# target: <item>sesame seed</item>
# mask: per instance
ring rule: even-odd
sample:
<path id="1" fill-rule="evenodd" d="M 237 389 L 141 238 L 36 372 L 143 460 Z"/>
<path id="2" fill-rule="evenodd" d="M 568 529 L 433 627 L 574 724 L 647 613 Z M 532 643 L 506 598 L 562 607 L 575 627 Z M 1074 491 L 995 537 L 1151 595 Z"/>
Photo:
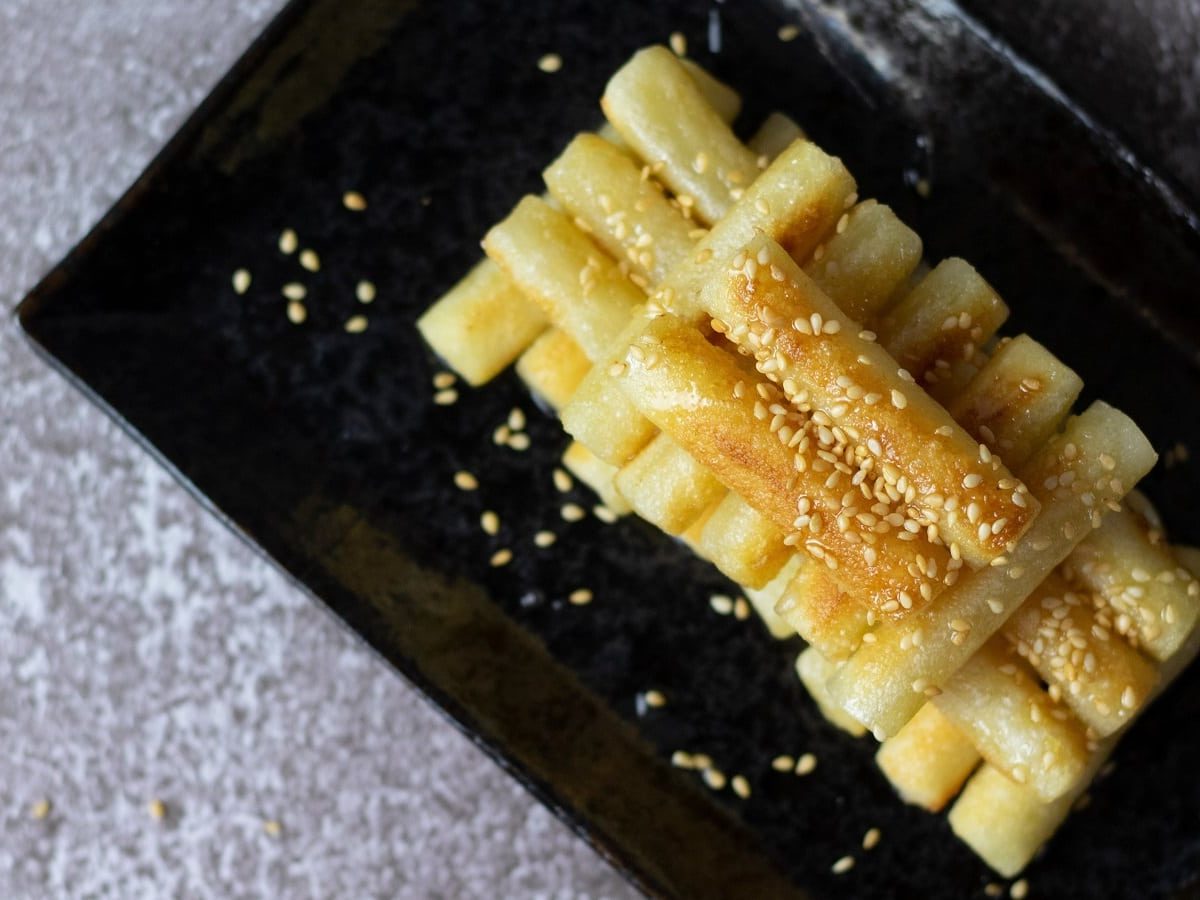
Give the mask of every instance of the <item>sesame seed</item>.
<path id="1" fill-rule="evenodd" d="M 659 691 L 653 689 L 644 693 L 643 697 L 647 706 L 654 708 L 660 708 L 666 705 L 667 699 L 665 695 Z M 588 594 L 590 600 L 590 591 Z"/>
<path id="2" fill-rule="evenodd" d="M 270 838 L 278 838 L 282 832 L 282 826 L 280 822 L 274 819 L 263 821 L 263 830 Z"/>
<path id="3" fill-rule="evenodd" d="M 693 754 L 693 760 L 696 768 L 701 769 L 707 769 L 713 767 L 713 760 L 706 754 L 702 753 Z"/>
<path id="4" fill-rule="evenodd" d="M 542 530 L 535 534 L 533 540 L 536 546 L 542 548 L 546 548 L 551 546 L 556 542 L 557 538 L 556 534 L 550 531 Z"/>
<path id="5" fill-rule="evenodd" d="M 563 506 L 560 511 L 561 516 L 565 521 L 572 522 L 576 522 L 582 520 L 586 515 L 586 511 L 578 505 L 573 503 L 568 503 Z"/>
<path id="6" fill-rule="evenodd" d="M 305 286 L 297 282 L 289 282 L 282 287 L 281 292 L 285 298 L 292 300 L 303 300 L 307 294 L 307 290 Z"/>
<path id="7" fill-rule="evenodd" d="M 592 507 L 592 512 L 595 517 L 602 522 L 608 524 L 613 524 L 619 519 L 618 515 L 610 508 L 603 504 L 598 504 Z"/>
<path id="8" fill-rule="evenodd" d="M 716 612 L 721 615 L 729 615 L 733 610 L 734 604 L 732 598 L 726 595 L 720 594 L 715 594 L 710 597 L 710 607 Z"/>
<path id="9" fill-rule="evenodd" d="M 707 785 L 714 790 L 720 790 L 724 788 L 726 783 L 726 776 L 720 770 L 710 767 L 704 769 L 702 777 Z"/>
<path id="10" fill-rule="evenodd" d="M 492 567 L 501 567 L 506 565 L 513 559 L 513 555 L 512 551 L 506 548 L 502 548 L 494 553 L 490 558 L 489 562 Z"/>
<path id="11" fill-rule="evenodd" d="M 977 473 L 971 473 L 964 477 L 962 484 L 964 488 L 971 489 L 979 486 L 982 482 L 982 476 Z"/>
<path id="12" fill-rule="evenodd" d="M 298 247 L 298 237 L 295 231 L 290 228 L 286 228 L 280 235 L 278 241 L 278 248 L 283 253 L 289 255 L 295 252 Z"/>
<path id="13" fill-rule="evenodd" d="M 507 421 L 508 426 L 514 431 L 520 431 L 524 429 L 526 424 L 526 417 L 522 409 L 515 407 L 510 412 Z"/>
<path id="14" fill-rule="evenodd" d="M 881 831 L 877 828 L 870 828 L 865 834 L 862 841 L 862 846 L 864 850 L 870 850 L 877 846 L 881 838 Z"/>
<path id="15" fill-rule="evenodd" d="M 985 895 L 992 898 L 997 898 L 1001 896 L 1004 890 L 1003 885 L 995 882 L 990 882 L 985 886 L 984 891 Z"/>
<path id="16" fill-rule="evenodd" d="M 851 870 L 855 864 L 855 860 L 853 856 L 847 855 L 836 861 L 830 869 L 835 874 L 843 874 Z"/>
<path id="17" fill-rule="evenodd" d="M 45 820 L 50 814 L 52 807 L 50 801 L 44 798 L 41 798 L 33 803 L 30 808 L 30 814 L 33 819 L 38 821 Z"/>
<path id="18" fill-rule="evenodd" d="M 557 490 L 564 493 L 570 491 L 573 486 L 573 480 L 567 472 L 560 468 L 556 468 L 553 472 L 553 483 Z"/>
<path id="19" fill-rule="evenodd" d="M 233 273 L 232 280 L 232 284 L 234 289 L 237 294 L 242 295 L 249 289 L 252 279 L 250 272 L 244 268 L 239 268 Z"/>
<path id="20" fill-rule="evenodd" d="M 926 178 L 922 177 L 917 180 L 914 186 L 916 193 L 923 198 L 928 198 L 931 193 L 931 182 Z"/>
<path id="21" fill-rule="evenodd" d="M 772 760 L 771 765 L 774 770 L 778 772 L 789 772 L 793 770 L 796 761 L 790 756 L 785 754 L 776 757 Z"/>
<path id="22" fill-rule="evenodd" d="M 298 300 L 290 300 L 287 305 L 286 310 L 286 316 L 290 322 L 297 325 L 302 324 L 307 320 L 307 309 L 305 305 Z"/>
<path id="23" fill-rule="evenodd" d="M 1029 887 L 1027 879 L 1020 879 L 1011 886 L 1010 891 L 1010 897 L 1014 900 L 1023 900 L 1028 894 Z"/>
<path id="24" fill-rule="evenodd" d="M 447 406 L 452 405 L 457 402 L 458 396 L 457 390 L 452 389 L 447 389 L 436 392 L 433 399 L 435 404 L 442 406 Z"/>
<path id="25" fill-rule="evenodd" d="M 478 489 L 479 485 L 477 478 L 470 472 L 464 470 L 457 472 L 454 476 L 454 483 L 460 489 L 466 491 L 472 491 Z"/>
<path id="26" fill-rule="evenodd" d="M 151 818 L 157 821 L 161 821 L 165 818 L 166 810 L 164 803 L 159 798 L 153 798 L 147 805 L 147 811 Z"/>
<path id="27" fill-rule="evenodd" d="M 750 798 L 751 790 L 748 780 L 742 775 L 735 775 L 731 781 L 731 786 L 735 794 L 744 799 Z"/>
<path id="28" fill-rule="evenodd" d="M 542 72 L 550 74 L 558 72 L 562 67 L 562 57 L 555 53 L 549 53 L 542 56 L 538 61 L 537 66 Z"/>
<path id="29" fill-rule="evenodd" d="M 377 293 L 376 287 L 371 281 L 365 280 L 360 280 L 357 284 L 355 290 L 356 297 L 360 303 L 369 304 L 375 300 Z"/>
<path id="30" fill-rule="evenodd" d="M 432 383 L 435 388 L 439 389 L 443 389 L 451 387 L 456 383 L 456 376 L 452 373 L 443 371 L 437 373 L 433 376 Z"/>
<path id="31" fill-rule="evenodd" d="M 685 769 L 692 769 L 695 765 L 693 756 L 685 751 L 676 751 L 672 754 L 671 761 L 672 765 Z"/>
<path id="32" fill-rule="evenodd" d="M 1137 696 L 1132 685 L 1127 685 L 1124 689 L 1121 696 L 1121 705 L 1126 709 L 1133 709 L 1137 704 Z"/>
<path id="33" fill-rule="evenodd" d="M 891 400 L 894 407 L 901 410 L 907 407 L 907 399 L 904 394 L 897 390 L 893 389 L 891 392 Z"/>
<path id="34" fill-rule="evenodd" d="M 358 191 L 351 190 L 344 193 L 342 198 L 342 202 L 346 209 L 357 212 L 364 211 L 367 207 L 367 202 L 364 196 Z"/>
<path id="35" fill-rule="evenodd" d="M 733 612 L 736 619 L 743 621 L 749 618 L 751 610 L 747 600 L 743 597 L 738 597 L 734 603 Z"/>
<path id="36" fill-rule="evenodd" d="M 344 329 L 347 333 L 354 334 L 365 332 L 368 326 L 368 321 L 365 315 L 355 315 L 348 319 L 344 324 Z"/>
<path id="37" fill-rule="evenodd" d="M 495 535 L 499 532 L 500 520 L 498 516 L 494 511 L 489 510 L 482 513 L 480 521 L 482 529 L 489 535 Z"/>
<path id="38" fill-rule="evenodd" d="M 527 434 L 523 433 L 512 434 L 508 441 L 508 446 L 512 449 L 519 452 L 527 450 L 531 445 L 531 440 Z"/>
<path id="39" fill-rule="evenodd" d="M 679 56 L 685 56 L 687 52 L 687 41 L 685 36 L 680 32 L 676 31 L 670 35 L 669 42 L 671 49 Z"/>
<path id="40" fill-rule="evenodd" d="M 799 35 L 800 31 L 799 27 L 794 24 L 787 24 L 779 28 L 777 33 L 779 41 L 786 42 L 791 42 Z"/>
<path id="41" fill-rule="evenodd" d="M 817 757 L 812 753 L 805 753 L 797 760 L 794 770 L 795 774 L 799 776 L 804 776 L 813 772 L 817 766 Z"/>
<path id="42" fill-rule="evenodd" d="M 299 263 L 305 269 L 312 272 L 317 272 L 320 268 L 320 260 L 318 254 L 314 251 L 310 249 L 304 249 L 299 256 Z"/>

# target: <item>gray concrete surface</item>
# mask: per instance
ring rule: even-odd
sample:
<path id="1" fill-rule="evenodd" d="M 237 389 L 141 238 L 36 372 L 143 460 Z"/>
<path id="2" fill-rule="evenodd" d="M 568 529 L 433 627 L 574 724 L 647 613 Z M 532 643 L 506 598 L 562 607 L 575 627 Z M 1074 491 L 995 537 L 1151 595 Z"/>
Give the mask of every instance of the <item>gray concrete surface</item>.
<path id="1" fill-rule="evenodd" d="M 311 602 L 203 511 L 125 435 L 33 356 L 7 315 L 0 324 L 0 820 L 0 898 L 633 897 L 618 876 Z M 122 192 L 281 3 L 277 0 L 4 0 L 0 5 L 0 307 L 8 310 Z M 156 797 L 166 810 L 161 822 L 150 813 Z"/>

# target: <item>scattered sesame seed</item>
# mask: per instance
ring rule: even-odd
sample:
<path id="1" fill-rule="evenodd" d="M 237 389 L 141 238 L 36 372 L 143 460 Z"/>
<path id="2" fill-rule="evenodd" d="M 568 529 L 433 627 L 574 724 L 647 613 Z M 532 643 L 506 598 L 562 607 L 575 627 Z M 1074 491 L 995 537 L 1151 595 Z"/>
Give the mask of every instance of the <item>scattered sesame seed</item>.
<path id="1" fill-rule="evenodd" d="M 618 515 L 610 508 L 603 504 L 596 504 L 592 509 L 593 514 L 597 519 L 606 524 L 613 524 L 619 519 Z"/>
<path id="2" fill-rule="evenodd" d="M 456 382 L 456 376 L 452 373 L 443 371 L 437 373 L 433 376 L 432 383 L 435 388 L 440 389 L 444 389 L 452 387 Z"/>
<path id="3" fill-rule="evenodd" d="M 478 489 L 479 485 L 477 478 L 470 472 L 464 470 L 457 472 L 454 476 L 454 483 L 460 489 L 466 491 L 472 491 Z"/>
<path id="4" fill-rule="evenodd" d="M 436 392 L 433 399 L 436 405 L 447 406 L 452 405 L 457 401 L 458 397 L 457 391 L 453 389 L 447 389 Z"/>
<path id="5" fill-rule="evenodd" d="M 926 178 L 922 177 L 916 181 L 914 187 L 917 194 L 923 198 L 928 198 L 931 193 L 931 182 Z"/>
<path id="6" fill-rule="evenodd" d="M 537 66 L 542 72 L 550 74 L 558 72 L 562 67 L 563 62 L 561 56 L 555 53 L 549 53 L 542 56 L 538 61 Z"/>
<path id="7" fill-rule="evenodd" d="M 685 751 L 677 750 L 672 754 L 671 761 L 672 765 L 680 768 L 691 769 L 695 767 L 693 756 Z"/>
<path id="8" fill-rule="evenodd" d="M 667 698 L 662 692 L 652 689 L 644 693 L 643 698 L 647 706 L 654 708 L 661 708 L 667 704 Z"/>
<path id="9" fill-rule="evenodd" d="M 375 300 L 377 293 L 376 287 L 373 282 L 366 280 L 361 280 L 356 284 L 355 294 L 358 301 L 364 304 L 369 304 Z"/>
<path id="10" fill-rule="evenodd" d="M 307 294 L 307 290 L 305 286 L 297 282 L 289 282 L 282 287 L 281 292 L 285 298 L 292 300 L 303 300 Z"/>
<path id="11" fill-rule="evenodd" d="M 38 821 L 45 820 L 50 814 L 52 807 L 49 799 L 41 798 L 33 803 L 30 808 L 30 814 L 33 819 Z"/>
<path id="12" fill-rule="evenodd" d="M 290 228 L 286 228 L 280 235 L 278 241 L 278 248 L 283 253 L 289 255 L 295 252 L 298 247 L 298 237 L 295 231 Z"/>
<path id="13" fill-rule="evenodd" d="M 1027 879 L 1020 879 L 1011 886 L 1010 891 L 1010 897 L 1014 900 L 1022 900 L 1028 895 L 1029 885 Z"/>
<path id="14" fill-rule="evenodd" d="M 280 822 L 274 819 L 263 821 L 263 830 L 270 838 L 276 838 L 280 836 L 282 832 L 282 826 Z"/>
<path id="15" fill-rule="evenodd" d="M 151 818 L 157 821 L 161 821 L 165 818 L 166 810 L 164 803 L 159 798 L 154 798 L 147 804 L 147 811 Z"/>
<path id="16" fill-rule="evenodd" d="M 855 860 L 853 856 L 847 855 L 836 861 L 830 869 L 835 874 L 843 874 L 851 870 L 855 864 Z"/>
<path id="17" fill-rule="evenodd" d="M 346 209 L 357 212 L 364 211 L 367 207 L 367 202 L 364 196 L 360 192 L 353 190 L 343 193 L 342 202 Z"/>
<path id="18" fill-rule="evenodd" d="M 553 483 L 557 490 L 564 493 L 570 491 L 573 486 L 573 481 L 571 477 L 567 472 L 560 468 L 556 468 L 553 472 Z"/>
<path id="19" fill-rule="evenodd" d="M 870 850 L 877 846 L 881 838 L 881 830 L 873 827 L 866 832 L 862 840 L 862 846 L 864 850 Z"/>
<path id="20" fill-rule="evenodd" d="M 1002 884 L 995 882 L 990 882 L 985 886 L 984 891 L 985 895 L 989 897 L 996 898 L 1000 897 L 1005 889 Z"/>
<path id="21" fill-rule="evenodd" d="M 500 520 L 498 515 L 494 511 L 488 510 L 482 513 L 480 521 L 482 529 L 489 535 L 496 535 L 500 527 Z"/>
<path id="22" fill-rule="evenodd" d="M 540 548 L 546 548 L 551 546 L 556 542 L 557 538 L 556 533 L 546 530 L 542 530 L 535 534 L 533 540 L 536 546 Z"/>
<path id="23" fill-rule="evenodd" d="M 356 334 L 361 333 L 366 331 L 368 326 L 368 321 L 365 315 L 355 315 L 348 319 L 344 324 L 344 329 L 347 333 Z"/>
<path id="24" fill-rule="evenodd" d="M 290 300 L 287 305 L 286 310 L 286 315 L 289 321 L 296 325 L 303 324 L 307 318 L 307 309 L 304 303 L 298 300 Z"/>
<path id="25" fill-rule="evenodd" d="M 771 765 L 774 770 L 778 772 L 789 772 L 793 770 L 795 765 L 795 760 L 789 755 L 784 754 L 776 757 L 772 760 Z"/>
<path id="26" fill-rule="evenodd" d="M 244 268 L 239 268 L 233 273 L 232 280 L 232 284 L 234 289 L 237 294 L 244 295 L 251 285 L 252 277 L 249 271 Z"/>
<path id="27" fill-rule="evenodd" d="M 506 548 L 502 548 L 494 553 L 490 558 L 489 562 L 492 567 L 501 567 L 506 565 L 513 559 L 513 555 L 512 551 Z"/>
<path id="28" fill-rule="evenodd" d="M 687 41 L 685 36 L 680 32 L 676 31 L 670 35 L 669 42 L 671 48 L 675 54 L 682 57 L 686 55 L 687 51 Z"/>
<path id="29" fill-rule="evenodd" d="M 518 433 L 512 435 L 508 441 L 508 446 L 512 449 L 519 452 L 527 450 L 531 445 L 531 440 L 527 433 Z"/>
<path id="30" fill-rule="evenodd" d="M 710 767 L 703 770 L 703 778 L 706 784 L 714 790 L 720 790 L 724 788 L 726 784 L 726 776 L 720 770 Z"/>
<path id="31" fill-rule="evenodd" d="M 751 609 L 747 600 L 743 597 L 739 597 L 734 601 L 733 612 L 735 618 L 742 621 L 748 619 L 751 613 Z"/>
<path id="32" fill-rule="evenodd" d="M 715 594 L 710 597 L 710 607 L 716 612 L 721 615 L 728 615 L 733 611 L 734 605 L 733 599 L 727 595 L 719 594 Z"/>
<path id="33" fill-rule="evenodd" d="M 572 605 L 581 606 L 589 604 L 593 599 L 593 594 L 591 590 L 585 588 L 581 588 L 574 591 L 569 595 L 568 600 Z"/>
<path id="34" fill-rule="evenodd" d="M 311 272 L 317 272 L 320 268 L 320 260 L 318 254 L 314 251 L 310 249 L 304 249 L 299 256 L 299 262 L 302 267 Z"/>
<path id="35" fill-rule="evenodd" d="M 520 431 L 524 429 L 526 425 L 526 419 L 524 411 L 518 407 L 514 407 L 510 412 L 507 421 L 508 426 L 514 431 Z"/>
<path id="36" fill-rule="evenodd" d="M 799 27 L 794 24 L 787 24 L 779 28 L 777 33 L 779 41 L 786 42 L 792 41 L 799 35 L 800 31 Z"/>
<path id="37" fill-rule="evenodd" d="M 563 506 L 560 511 L 562 517 L 565 521 L 572 522 L 576 522 L 582 520 L 586 515 L 586 511 L 578 505 L 573 503 L 568 503 Z"/>
<path id="38" fill-rule="evenodd" d="M 748 781 L 743 775 L 735 775 L 731 781 L 731 785 L 733 792 L 743 799 L 749 798 L 751 794 L 751 789 Z"/>
<path id="39" fill-rule="evenodd" d="M 797 760 L 794 771 L 796 775 L 802 776 L 807 775 L 814 771 L 817 766 L 817 757 L 812 753 L 805 753 Z"/>

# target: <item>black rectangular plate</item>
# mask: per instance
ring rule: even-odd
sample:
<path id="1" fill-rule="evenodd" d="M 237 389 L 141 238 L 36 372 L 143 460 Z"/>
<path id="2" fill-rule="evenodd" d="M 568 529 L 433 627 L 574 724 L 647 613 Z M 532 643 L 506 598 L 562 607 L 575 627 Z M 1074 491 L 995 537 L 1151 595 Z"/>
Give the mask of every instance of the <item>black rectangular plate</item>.
<path id="1" fill-rule="evenodd" d="M 304 0 L 283 13 L 123 200 L 21 306 L 21 322 L 42 350 L 244 535 L 310 589 L 524 783 L 649 893 L 681 897 L 976 896 L 993 877 L 938 818 L 902 805 L 873 765 L 871 741 L 853 741 L 822 722 L 791 671 L 799 643 L 770 641 L 758 624 L 715 615 L 706 598 L 730 586 L 681 547 L 637 521 L 563 523 L 559 505 L 586 495 L 556 493 L 549 475 L 566 440 L 556 422 L 535 410 L 511 374 L 445 408 L 431 403 L 434 361 L 413 330 L 416 316 L 478 258 L 477 238 L 524 193 L 539 191 L 539 172 L 574 133 L 597 124 L 597 100 L 607 76 L 636 48 L 683 31 L 696 57 L 745 93 L 744 131 L 772 107 L 792 113 L 819 143 L 845 158 L 864 195 L 881 197 L 925 237 L 928 256 L 965 255 L 1003 292 L 1013 309 L 1012 327 L 1045 340 L 1103 397 L 1133 415 L 1161 450 L 1179 441 L 1200 447 L 1200 320 L 1193 308 L 1200 271 L 1195 212 L 1162 174 L 1139 166 L 1105 127 L 1079 110 L 989 32 L 944 0 L 802 5 L 784 12 L 770 3 L 456 2 Z M 1121 746 L 1118 767 L 1027 873 L 1039 896 L 1173 896 L 1195 891 L 1200 877 L 1200 788 L 1194 775 L 1200 680 L 1194 672 L 1159 702 Z M 1200 543 L 1200 484 L 1186 465 L 1147 479 L 1177 540 Z M 708 753 L 726 773 L 745 773 L 754 791 L 743 801 L 667 764 L 674 749 Z M 515 404 L 530 412 L 531 451 L 495 448 L 490 435 Z M 275 247 L 285 226 L 321 254 L 320 273 L 309 273 Z M 308 285 L 308 322 L 289 325 L 279 287 L 292 279 Z M 772 772 L 772 757 L 813 751 L 821 763 L 807 779 Z M 875 826 L 884 841 L 845 876 L 829 870 Z M 380 299 L 365 309 L 353 297 L 358 278 L 375 281 Z M 640 710 L 636 696 L 654 686 L 670 698 L 664 709 Z M 503 529 L 491 539 L 477 527 L 482 509 L 499 511 Z M 353 187 L 370 199 L 365 213 L 345 211 L 339 198 Z M 451 475 L 464 468 L 480 476 L 478 492 L 457 491 Z M 254 277 L 245 297 L 232 292 L 230 274 L 244 265 Z M 562 54 L 563 71 L 548 76 L 534 64 L 547 51 Z M 552 549 L 535 549 L 531 536 L 543 527 L 560 533 Z M 365 334 L 346 334 L 343 322 L 362 311 L 371 319 Z M 775 30 L 789 19 L 802 23 L 800 38 L 783 44 Z M 516 552 L 511 566 L 490 568 L 488 557 L 502 545 Z M 596 594 L 585 608 L 564 599 L 579 586 Z M 933 189 L 924 199 L 912 187 L 923 178 Z"/>

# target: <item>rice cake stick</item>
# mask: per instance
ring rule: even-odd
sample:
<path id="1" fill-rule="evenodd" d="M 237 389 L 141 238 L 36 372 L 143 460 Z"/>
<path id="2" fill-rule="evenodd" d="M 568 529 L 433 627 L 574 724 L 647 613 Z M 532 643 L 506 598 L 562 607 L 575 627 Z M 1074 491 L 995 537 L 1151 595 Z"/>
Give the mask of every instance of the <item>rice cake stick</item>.
<path id="1" fill-rule="evenodd" d="M 615 478 L 615 488 L 637 514 L 669 534 L 680 535 L 707 509 L 719 500 L 726 490 L 719 480 L 665 434 L 659 434 L 627 464 L 619 470 Z"/>
<path id="2" fill-rule="evenodd" d="M 828 695 L 827 686 L 837 666 L 826 658 L 812 646 L 799 653 L 795 667 L 798 676 L 826 720 L 855 737 L 860 737 L 866 734 L 866 729 L 836 704 Z"/>
<path id="3" fill-rule="evenodd" d="M 881 739 L 896 732 L 921 706 L 925 691 L 913 691 L 912 684 L 939 687 L 970 658 L 1099 521 L 1108 502 L 1119 502 L 1127 490 L 1151 469 L 1157 456 L 1143 434 L 1127 416 L 1098 400 L 1080 415 L 1069 420 L 1063 434 L 1051 440 L 1029 463 L 1029 483 L 1043 508 L 1030 529 L 1004 563 L 972 572 L 943 594 L 937 603 L 903 620 L 886 623 L 875 632 L 876 642 L 864 644 L 837 674 L 830 692 L 850 713 L 871 727 Z M 970 626 L 965 632 L 951 627 L 956 621 Z M 1061 477 L 1070 473 L 1067 486 L 1061 487 Z M 1045 486 L 1053 476 L 1055 488 Z"/>
<path id="4" fill-rule="evenodd" d="M 794 551 L 783 543 L 784 533 L 734 493 L 727 493 L 711 512 L 698 537 L 698 552 L 714 563 L 719 570 L 731 579 L 749 589 L 762 588 L 775 577 L 788 559 L 794 555 Z"/>
<path id="5" fill-rule="evenodd" d="M 775 612 L 777 602 L 805 559 L 801 554 L 793 554 L 792 558 L 786 563 L 773 580 L 763 587 L 758 589 L 744 588 L 746 596 L 772 636 L 777 639 L 784 639 L 794 635 L 796 630 Z"/>
<path id="6" fill-rule="evenodd" d="M 572 442 L 564 452 L 562 459 L 564 467 L 580 481 L 584 483 L 598 495 L 606 507 L 619 516 L 631 512 L 629 505 L 616 489 L 614 482 L 617 470 L 596 457 L 585 447 L 577 442 Z"/>
<path id="7" fill-rule="evenodd" d="M 981 761 L 979 753 L 963 732 L 932 703 L 926 703 L 896 734 L 882 743 L 876 754 L 876 763 L 905 802 L 920 806 L 931 812 L 938 812 L 956 794 Z"/>
<path id="8" fill-rule="evenodd" d="M 795 141 L 805 138 L 805 133 L 797 123 L 784 113 L 774 111 L 766 117 L 748 143 L 749 149 L 758 157 L 756 161 L 759 168 L 765 168 L 767 163 L 776 157 Z"/>
<path id="9" fill-rule="evenodd" d="M 568 335 L 556 328 L 549 328 L 518 357 L 516 367 L 517 373 L 534 395 L 555 411 L 561 409 L 570 399 L 592 364 L 582 350 Z"/>

